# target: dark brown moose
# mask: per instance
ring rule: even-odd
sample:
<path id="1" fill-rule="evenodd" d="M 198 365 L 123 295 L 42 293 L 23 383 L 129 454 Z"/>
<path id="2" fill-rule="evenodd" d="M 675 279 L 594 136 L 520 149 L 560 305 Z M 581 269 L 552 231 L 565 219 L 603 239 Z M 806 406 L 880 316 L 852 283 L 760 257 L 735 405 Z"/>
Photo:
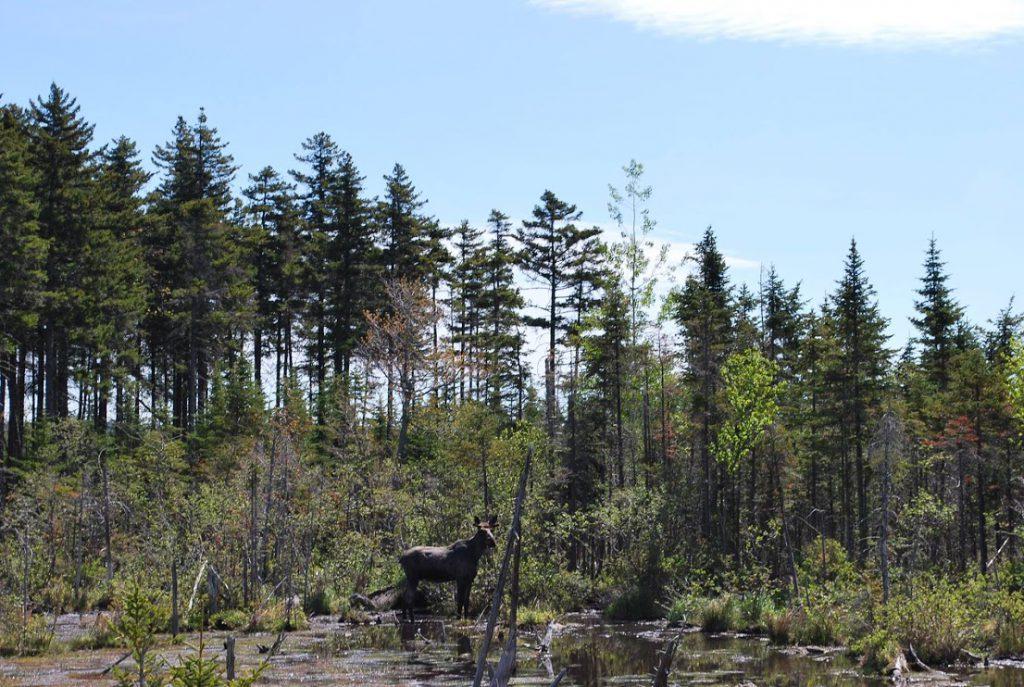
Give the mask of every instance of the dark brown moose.
<path id="1" fill-rule="evenodd" d="M 409 549 L 399 557 L 399 561 L 405 573 L 407 585 L 402 599 L 406 614 L 410 616 L 419 581 L 441 582 L 456 581 L 456 612 L 458 617 L 468 617 L 471 586 L 477 573 L 479 560 L 487 549 L 497 546 L 492 531 L 497 520 L 497 516 L 491 516 L 485 523 L 474 517 L 474 523 L 477 529 L 472 537 L 457 541 L 447 546 L 418 546 Z"/>

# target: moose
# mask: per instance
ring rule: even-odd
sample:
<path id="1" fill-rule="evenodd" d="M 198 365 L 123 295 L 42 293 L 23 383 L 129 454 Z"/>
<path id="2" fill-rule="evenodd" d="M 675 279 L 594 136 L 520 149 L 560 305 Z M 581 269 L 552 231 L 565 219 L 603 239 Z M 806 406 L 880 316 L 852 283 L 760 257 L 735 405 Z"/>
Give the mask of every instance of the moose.
<path id="1" fill-rule="evenodd" d="M 487 550 L 496 547 L 496 542 L 492 530 L 498 519 L 493 514 L 487 521 L 481 521 L 479 517 L 473 518 L 476 531 L 472 537 L 459 540 L 447 546 L 419 546 L 408 549 L 399 557 L 399 562 L 405 573 L 407 584 L 403 598 L 406 615 L 411 615 L 417 588 L 420 581 L 443 582 L 456 581 L 456 617 L 468 617 L 471 586 L 477 573 L 479 560 Z"/>

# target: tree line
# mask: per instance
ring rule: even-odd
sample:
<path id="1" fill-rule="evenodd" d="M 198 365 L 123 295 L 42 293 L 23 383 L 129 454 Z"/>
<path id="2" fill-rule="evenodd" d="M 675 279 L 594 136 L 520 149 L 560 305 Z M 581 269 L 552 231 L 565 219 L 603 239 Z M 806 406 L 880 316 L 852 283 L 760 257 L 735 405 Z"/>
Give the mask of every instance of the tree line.
<path id="1" fill-rule="evenodd" d="M 303 140 L 292 170 L 261 169 L 244 177 L 205 112 L 175 121 L 168 141 L 151 152 L 154 174 L 127 136 L 99 146 L 75 99 L 55 84 L 37 100 L 0 108 L 0 409 L 3 419 L 0 507 L 34 513 L 51 567 L 83 586 L 91 556 L 111 579 L 150 526 L 180 533 L 165 552 L 176 565 L 200 548 L 237 576 L 246 601 L 272 580 L 324 574 L 338 588 L 364 587 L 374 577 L 328 543 L 341 530 L 387 551 L 416 533 L 446 536 L 458 528 L 438 514 L 498 508 L 495 486 L 517 471 L 499 462 L 529 442 L 538 449 L 544 507 L 531 508 L 537 558 L 571 580 L 628 579 L 641 569 L 663 584 L 693 571 L 759 570 L 798 585 L 797 565 L 813 542 L 835 539 L 858 565 L 873 565 L 879 549 L 895 568 L 986 571 L 996 557 L 1019 558 L 1024 361 L 1013 300 L 991 323 L 973 324 L 954 295 L 936 239 L 926 245 L 910 342 L 893 342 L 856 242 L 851 240 L 835 289 L 816 305 L 769 267 L 755 290 L 734 281 L 710 227 L 687 258 L 684 280 L 661 296 L 667 260 L 654 244 L 642 164 L 631 162 L 607 209 L 620 235 L 611 241 L 574 205 L 545 190 L 528 218 L 517 221 L 494 209 L 484 225 L 442 226 L 400 164 L 384 177 L 384 194 L 371 198 L 353 158 L 323 131 Z M 136 488 L 166 499 L 211 498 L 215 487 L 234 495 L 215 507 L 224 523 L 242 502 L 245 528 L 225 543 L 224 533 L 146 511 Z M 41 473 L 67 482 L 66 527 L 57 527 L 38 484 Z M 437 486 L 457 477 L 474 485 L 457 492 L 474 503 L 438 504 Z M 543 334 L 543 380 L 531 377 L 531 330 Z M 542 297 L 530 304 L 519 286 L 529 282 Z M 396 529 L 413 512 L 419 524 Z"/>

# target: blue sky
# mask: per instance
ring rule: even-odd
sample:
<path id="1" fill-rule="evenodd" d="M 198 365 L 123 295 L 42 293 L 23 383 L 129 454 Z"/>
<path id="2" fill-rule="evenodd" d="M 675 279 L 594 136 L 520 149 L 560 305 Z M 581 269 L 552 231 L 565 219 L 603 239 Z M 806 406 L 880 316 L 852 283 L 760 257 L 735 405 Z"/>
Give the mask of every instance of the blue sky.
<path id="1" fill-rule="evenodd" d="M 932 232 L 945 253 L 957 292 L 974 321 L 987 321 L 1022 285 L 1018 261 L 1024 252 L 1024 2 L 1020 0 L 866 0 L 856 3 L 833 0 L 497 0 L 377 2 L 76 2 L 0 0 L 0 88 L 5 100 L 23 103 L 56 81 L 77 96 L 100 141 L 125 133 L 147 151 L 167 139 L 175 117 L 205 107 L 246 173 L 268 163 L 285 171 L 303 138 L 322 128 L 353 154 L 374 194 L 394 161 L 402 162 L 440 220 L 482 220 L 493 206 L 522 219 L 545 187 L 580 206 L 586 222 L 607 223 L 607 183 L 619 181 L 621 165 L 635 157 L 646 165 L 658 240 L 684 246 L 713 224 L 738 278 L 756 284 L 759 264 L 774 263 L 787 281 L 802 280 L 806 294 L 817 302 L 834 286 L 850 236 L 856 236 L 897 340 L 906 336 L 922 254 Z"/>

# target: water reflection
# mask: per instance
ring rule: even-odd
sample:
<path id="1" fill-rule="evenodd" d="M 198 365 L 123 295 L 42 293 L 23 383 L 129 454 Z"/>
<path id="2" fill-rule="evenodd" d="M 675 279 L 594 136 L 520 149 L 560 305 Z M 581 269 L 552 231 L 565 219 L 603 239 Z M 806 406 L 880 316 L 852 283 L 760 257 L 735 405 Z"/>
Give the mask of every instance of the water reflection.
<path id="1" fill-rule="evenodd" d="M 339 681 L 326 684 L 357 684 L 345 679 L 357 674 L 362 685 L 465 685 L 472 675 L 480 631 L 465 624 L 453 626 L 434 619 L 390 625 L 359 627 L 328 634 L 318 653 Z M 583 687 L 605 687 L 609 685 L 650 685 L 657 654 L 666 639 L 678 632 L 656 623 L 604 624 L 597 615 L 564 618 L 562 630 L 557 634 L 549 654 L 537 651 L 537 639 L 527 631 L 520 637 L 520 671 L 513 684 L 545 685 L 563 666 L 570 669 L 562 684 Z M 735 685 L 752 682 L 759 687 L 799 687 L 817 685 L 828 687 L 880 687 L 888 683 L 884 678 L 863 673 L 856 664 L 838 653 L 808 655 L 774 646 L 760 638 L 711 636 L 691 631 L 681 638 L 670 682 L 677 685 Z M 1017 668 L 994 668 L 985 672 L 959 674 L 943 680 L 929 680 L 915 675 L 915 684 L 934 682 L 1011 687 L 1024 687 L 1024 670 Z M 502 642 L 496 637 L 492 660 L 496 660 Z"/>

